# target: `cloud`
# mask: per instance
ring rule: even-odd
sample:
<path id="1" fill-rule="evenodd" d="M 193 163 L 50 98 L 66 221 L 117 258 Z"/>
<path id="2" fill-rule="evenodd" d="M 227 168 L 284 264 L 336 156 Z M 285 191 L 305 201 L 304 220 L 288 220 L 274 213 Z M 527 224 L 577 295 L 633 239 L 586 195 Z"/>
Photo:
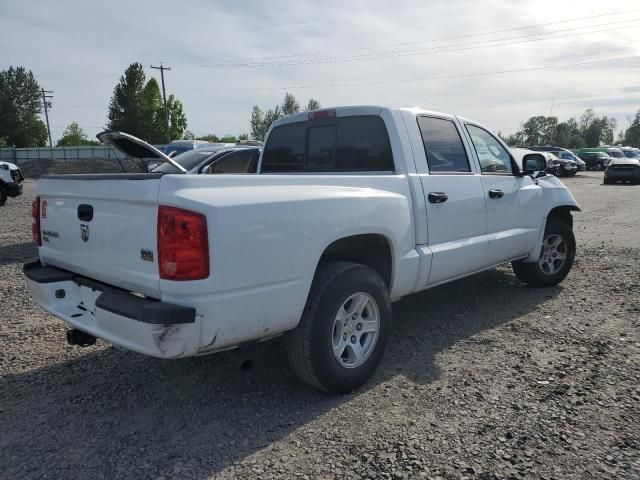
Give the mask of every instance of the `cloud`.
<path id="1" fill-rule="evenodd" d="M 166 77 L 168 93 L 175 93 L 184 103 L 190 129 L 198 134 L 248 132 L 249 113 L 254 103 L 267 108 L 281 101 L 285 89 L 265 90 L 261 87 L 310 86 L 291 90 L 303 102 L 314 96 L 324 105 L 381 104 L 395 106 L 417 106 L 461 114 L 503 131 L 514 131 L 529 115 L 547 113 L 555 97 L 554 113 L 562 117 L 576 115 L 592 101 L 604 115 L 627 107 L 632 114 L 638 62 L 598 63 L 571 68 L 473 76 L 463 75 L 640 55 L 635 18 L 640 18 L 640 11 L 601 16 L 608 13 L 635 9 L 635 2 L 627 0 L 603 7 L 601 1 L 585 0 L 577 13 L 573 5 L 545 0 L 527 0 L 517 3 L 441 0 L 425 3 L 417 0 L 340 2 L 336 0 L 322 2 L 274 0 L 268 3 L 251 0 L 245 2 L 196 0 L 177 3 L 169 0 L 131 2 L 122 0 L 99 3 L 74 0 L 55 2 L 6 2 L 0 5 L 3 27 L 0 31 L 0 68 L 21 64 L 33 70 L 42 86 L 55 91 L 51 116 L 55 137 L 74 119 L 92 135 L 104 126 L 112 89 L 128 64 L 137 61 L 147 66 L 163 61 L 173 67 Z M 317 85 L 352 83 L 361 85 L 312 88 Z M 230 60 L 255 66 L 222 66 Z M 218 88 L 246 88 L 242 91 L 208 90 Z M 410 82 L 388 81 L 419 78 L 432 78 Z M 607 32 L 579 34 L 608 28 L 615 29 Z M 157 72 L 147 68 L 147 76 L 157 76 Z M 281 65 L 259 66 L 255 63 Z"/>

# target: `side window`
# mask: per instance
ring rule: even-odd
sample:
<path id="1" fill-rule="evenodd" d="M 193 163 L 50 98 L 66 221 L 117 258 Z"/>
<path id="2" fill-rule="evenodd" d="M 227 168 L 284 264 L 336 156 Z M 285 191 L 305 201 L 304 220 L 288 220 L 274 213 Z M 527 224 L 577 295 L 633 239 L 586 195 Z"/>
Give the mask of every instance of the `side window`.
<path id="1" fill-rule="evenodd" d="M 369 116 L 361 115 L 341 118 L 318 122 L 311 121 L 284 125 L 274 128 L 267 140 L 262 161 L 262 172 L 268 173 L 285 172 L 347 172 L 370 171 L 395 171 L 390 141 L 384 121 L 378 116 Z"/>
<path id="2" fill-rule="evenodd" d="M 335 125 L 311 127 L 308 129 L 307 152 L 307 158 L 305 170 L 314 172 L 329 171 L 333 170 L 334 156 L 334 150 L 336 131 Z"/>
<path id="3" fill-rule="evenodd" d="M 217 174 L 238 174 L 251 173 L 251 169 L 255 155 L 254 150 L 241 150 L 236 152 L 231 152 L 212 164 L 209 168 L 210 173 Z"/>
<path id="4" fill-rule="evenodd" d="M 470 165 L 460 135 L 454 122 L 450 120 L 423 116 L 418 118 L 418 123 L 421 133 L 430 173 L 459 172 L 471 172 Z"/>
<path id="5" fill-rule="evenodd" d="M 395 171 L 389 136 L 384 122 L 379 116 L 354 116 L 339 118 L 336 143 L 335 166 L 335 171 Z"/>
<path id="6" fill-rule="evenodd" d="M 292 124 L 284 125 L 274 128 L 269 136 L 268 141 L 263 154 L 262 167 L 262 172 L 290 172 L 303 171 L 305 167 L 306 127 L 306 123 L 294 123 Z"/>
<path id="7" fill-rule="evenodd" d="M 474 125 L 466 125 L 480 163 L 482 173 L 489 173 L 512 174 L 511 158 L 508 152 L 494 136 L 487 131 Z"/>

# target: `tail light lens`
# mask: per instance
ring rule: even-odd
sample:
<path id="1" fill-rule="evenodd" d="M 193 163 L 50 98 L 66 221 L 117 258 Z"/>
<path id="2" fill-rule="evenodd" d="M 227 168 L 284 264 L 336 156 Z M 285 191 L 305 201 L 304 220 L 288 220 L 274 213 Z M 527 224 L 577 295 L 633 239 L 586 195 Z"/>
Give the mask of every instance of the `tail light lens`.
<path id="1" fill-rule="evenodd" d="M 42 242 L 40 220 L 40 197 L 37 196 L 32 203 L 32 220 L 33 218 L 32 227 L 32 239 L 34 243 L 38 246 L 42 246 Z"/>
<path id="2" fill-rule="evenodd" d="M 170 280 L 195 280 L 207 278 L 209 274 L 209 258 L 208 237 L 206 217 L 201 214 L 177 208 L 165 206 L 160 206 L 158 212 L 158 224 L 157 233 L 159 272 L 160 278 Z"/>

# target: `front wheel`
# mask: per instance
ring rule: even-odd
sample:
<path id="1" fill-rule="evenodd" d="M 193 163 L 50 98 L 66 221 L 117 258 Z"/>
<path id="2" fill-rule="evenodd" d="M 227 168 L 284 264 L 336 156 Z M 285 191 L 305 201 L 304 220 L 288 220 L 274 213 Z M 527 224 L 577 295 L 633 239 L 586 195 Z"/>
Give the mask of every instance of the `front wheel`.
<path id="1" fill-rule="evenodd" d="M 595 170 L 597 171 L 601 171 L 603 170 L 603 166 L 602 163 L 596 163 L 594 167 Z"/>
<path id="2" fill-rule="evenodd" d="M 315 276 L 300 323 L 289 335 L 287 341 L 287 351 L 291 367 L 301 380 L 324 391 L 335 393 L 347 393 L 363 385 L 373 373 L 382 358 L 391 330 L 391 309 L 387 286 L 378 273 L 362 265 L 345 262 L 331 262 L 320 266 Z"/>
<path id="3" fill-rule="evenodd" d="M 7 199 L 8 193 L 6 189 L 2 186 L 0 186 L 0 206 L 3 206 L 5 203 Z"/>
<path id="4" fill-rule="evenodd" d="M 556 218 L 550 218 L 547 222 L 539 258 L 536 262 L 526 263 L 522 261 L 512 262 L 512 266 L 515 274 L 520 280 L 534 287 L 547 287 L 557 285 L 567 276 L 574 262 L 576 249 L 575 238 L 571 229 L 565 222 Z"/>

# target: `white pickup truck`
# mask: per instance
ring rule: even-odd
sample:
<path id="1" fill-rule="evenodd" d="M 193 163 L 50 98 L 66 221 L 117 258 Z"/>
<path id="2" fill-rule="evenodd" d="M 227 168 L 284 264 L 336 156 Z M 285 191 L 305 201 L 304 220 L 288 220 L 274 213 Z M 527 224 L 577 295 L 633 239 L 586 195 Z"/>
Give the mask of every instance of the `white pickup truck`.
<path id="1" fill-rule="evenodd" d="M 579 209 L 574 197 L 556 177 L 544 175 L 545 159 L 538 153 L 523 156 L 520 167 L 502 141 L 479 123 L 455 116 L 423 110 L 365 106 L 305 112 L 280 119 L 273 124 L 260 157 L 257 174 L 191 175 L 176 173 L 47 176 L 40 179 L 33 207 L 33 236 L 40 259 L 23 267 L 29 291 L 42 308 L 71 325 L 67 340 L 74 344 L 89 345 L 98 337 L 118 346 L 155 357 L 172 358 L 209 354 L 284 335 L 292 368 L 305 382 L 329 392 L 348 392 L 364 383 L 375 369 L 391 336 L 391 301 L 510 261 L 518 278 L 535 287 L 554 285 L 562 281 L 571 269 L 575 254 L 571 211 Z M 105 133 L 100 139 L 125 151 L 145 150 L 145 143 L 116 133 Z M 164 155 L 149 146 L 140 156 Z"/>

